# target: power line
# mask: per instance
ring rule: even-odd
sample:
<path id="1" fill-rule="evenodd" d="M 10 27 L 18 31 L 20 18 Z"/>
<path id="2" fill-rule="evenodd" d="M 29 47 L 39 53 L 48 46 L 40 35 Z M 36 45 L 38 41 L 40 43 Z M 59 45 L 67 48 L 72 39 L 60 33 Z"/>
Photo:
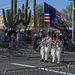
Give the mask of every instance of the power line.
<path id="1" fill-rule="evenodd" d="M 5 6 L 11 3 L 6 3 L 1 5 L 0 6 Z M 24 0 L 19 0 L 21 1 L 17 1 L 19 2 L 26 1 Z"/>
<path id="2" fill-rule="evenodd" d="M 8 3 L 0 5 L 0 7 L 3 6 L 7 6 L 11 3 Z M 22 2 L 26 0 L 21 0 L 16 3 L 18 4 Z"/>
<path id="3" fill-rule="evenodd" d="M 4 4 L 0 5 L 1 6 L 7 5 L 11 3 L 6 3 L 8 4 Z"/>
<path id="4" fill-rule="evenodd" d="M 6 7 L 3 9 L 11 8 L 9 7 L 10 6 Z M 0 8 L 1 11 L 3 8 Z"/>
<path id="5" fill-rule="evenodd" d="M 31 0 L 29 2 L 28 0 L 28 5 L 33 1 Z M 18 8 L 22 8 L 22 4 L 21 6 Z M 24 4 L 24 3 L 23 2 L 23 4 Z"/>
<path id="6" fill-rule="evenodd" d="M 10 8 L 9 4 L 7 7 L 1 7 L 0 9 L 6 8 L 4 9 L 9 8 Z M 22 2 L 22 0 L 17 3 L 18 4 L 22 4 L 20 3 L 25 1 L 23 0 Z M 7 5 L 3 5 L 1 6 L 5 6 Z"/>
<path id="7" fill-rule="evenodd" d="M 7 7 L 1 7 L 0 10 L 2 10 L 4 8 L 5 9 L 10 8 L 10 6 L 12 6 L 7 4 L 9 3 L 1 5 L 0 6 L 5 6 Z M 20 4 L 26 0 L 21 0 L 17 2 L 17 5 Z M 31 0 L 28 2 L 28 5 L 33 1 Z M 7 6 L 7 5 L 8 5 L 9 6 Z"/>
<path id="8" fill-rule="evenodd" d="M 33 0 L 30 0 L 28 3 L 30 4 L 32 1 Z"/>

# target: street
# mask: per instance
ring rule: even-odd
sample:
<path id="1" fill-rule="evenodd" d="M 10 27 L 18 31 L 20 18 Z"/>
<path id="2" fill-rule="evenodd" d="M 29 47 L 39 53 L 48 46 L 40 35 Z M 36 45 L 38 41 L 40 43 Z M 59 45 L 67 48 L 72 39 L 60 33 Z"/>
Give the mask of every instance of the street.
<path id="1" fill-rule="evenodd" d="M 40 54 L 39 53 L 37 54 L 30 54 L 23 56 L 15 56 L 7 57 L 9 56 L 0 55 L 0 74 L 3 75 L 5 71 L 13 69 L 11 70 L 15 70 L 13 71 L 16 72 L 15 69 L 17 70 L 20 69 L 25 68 L 25 70 L 28 68 L 27 72 L 29 72 L 29 68 L 33 68 L 31 69 L 35 68 L 40 69 L 44 71 L 50 71 L 51 75 L 52 74 L 58 73 L 58 75 L 66 74 L 66 69 L 67 71 L 66 66 L 68 66 L 69 63 L 74 62 L 75 62 L 75 52 L 65 52 L 61 54 L 61 63 L 59 64 L 55 63 L 51 63 L 51 59 L 49 59 L 47 63 L 41 62 L 40 61 Z M 74 66 L 72 71 L 71 72 L 71 68 L 70 66 L 70 70 L 71 74 L 73 70 L 73 74 L 75 74 L 74 71 L 75 73 L 74 68 Z M 38 69 L 37 72 L 38 74 Z M 9 74 L 4 74 L 7 75 Z M 16 73 L 15 75 L 17 75 Z"/>

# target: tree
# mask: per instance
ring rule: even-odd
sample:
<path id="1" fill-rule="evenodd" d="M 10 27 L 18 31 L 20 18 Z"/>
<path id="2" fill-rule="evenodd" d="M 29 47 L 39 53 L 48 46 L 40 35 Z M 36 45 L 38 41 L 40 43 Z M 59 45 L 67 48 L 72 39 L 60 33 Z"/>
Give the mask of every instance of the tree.
<path id="1" fill-rule="evenodd" d="M 67 5 L 66 9 L 64 9 L 60 12 L 62 13 L 67 24 L 71 27 L 72 25 L 72 3 L 70 3 L 68 7 Z"/>
<path id="2" fill-rule="evenodd" d="M 44 21 L 44 12 L 43 5 L 39 4 L 37 6 L 37 26 L 38 24 L 40 28 L 43 28 L 45 26 Z"/>

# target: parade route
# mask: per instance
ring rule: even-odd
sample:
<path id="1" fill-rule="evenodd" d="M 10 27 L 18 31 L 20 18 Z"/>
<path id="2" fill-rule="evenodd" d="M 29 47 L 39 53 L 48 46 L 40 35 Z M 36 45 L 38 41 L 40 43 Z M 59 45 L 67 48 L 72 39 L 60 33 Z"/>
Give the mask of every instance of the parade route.
<path id="1" fill-rule="evenodd" d="M 40 68 L 41 70 L 49 71 L 52 72 L 61 74 L 65 75 L 67 73 L 65 72 L 55 70 L 53 70 L 46 68 Z M 14 63 L 10 63 L 13 65 L 22 66 L 32 68 L 34 68 L 38 66 L 34 66 L 22 64 Z M 72 75 L 71 72 L 70 74 Z M 56 68 L 56 67 L 55 66 L 55 68 Z M 62 66 L 62 68 L 63 68 L 63 67 Z M 38 69 L 39 69 L 39 68 L 38 68 Z"/>
<path id="2" fill-rule="evenodd" d="M 66 74 L 66 65 L 67 65 L 71 62 L 75 62 L 75 52 L 71 53 L 73 52 L 64 52 L 66 53 L 62 53 L 61 58 L 62 56 L 62 60 L 65 60 L 60 62 L 62 63 L 58 64 L 56 63 L 51 63 L 51 62 L 50 58 L 47 63 L 41 62 L 40 61 L 40 55 L 39 54 L 34 56 L 32 55 L 30 58 L 26 57 L 15 57 L 17 56 L 13 57 L 13 56 L 9 58 L 9 57 L 4 56 L 0 55 L 0 73 L 3 74 L 4 72 L 4 71 L 12 69 L 28 68 L 36 68 L 37 66 L 38 70 L 40 68 L 42 70 L 48 71 L 54 73 L 54 74 L 57 73 L 61 75 L 63 74 L 64 75 Z M 70 73 L 70 75 L 74 74 L 73 75 L 75 74 L 75 73 Z"/>

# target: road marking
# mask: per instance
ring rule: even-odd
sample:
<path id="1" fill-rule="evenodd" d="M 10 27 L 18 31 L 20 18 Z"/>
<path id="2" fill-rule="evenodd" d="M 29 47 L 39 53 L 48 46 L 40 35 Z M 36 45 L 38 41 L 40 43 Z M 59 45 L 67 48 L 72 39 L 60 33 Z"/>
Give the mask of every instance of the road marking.
<path id="1" fill-rule="evenodd" d="M 10 64 L 20 66 L 28 67 L 33 68 L 37 67 L 35 66 L 26 65 L 22 64 L 14 63 L 10 63 Z"/>
<path id="2" fill-rule="evenodd" d="M 61 74 L 66 74 L 66 72 L 61 71 L 53 70 L 46 68 L 37 68 L 39 69 L 47 71 L 49 71 Z M 14 63 L 9 63 L 12 65 L 22 66 L 25 67 L 36 68 L 37 66 L 26 65 L 22 64 Z M 75 75 L 75 74 L 69 73 L 71 75 Z"/>

